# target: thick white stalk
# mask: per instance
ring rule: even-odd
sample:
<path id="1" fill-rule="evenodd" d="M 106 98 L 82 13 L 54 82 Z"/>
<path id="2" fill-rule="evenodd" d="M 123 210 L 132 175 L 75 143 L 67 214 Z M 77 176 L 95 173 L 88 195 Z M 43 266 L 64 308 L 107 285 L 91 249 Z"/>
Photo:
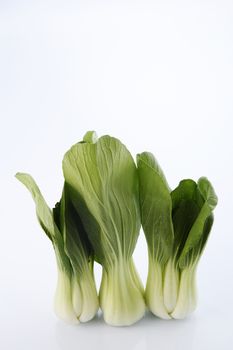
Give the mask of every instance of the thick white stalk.
<path id="1" fill-rule="evenodd" d="M 164 304 L 166 309 L 169 314 L 172 313 L 175 308 L 177 302 L 179 285 L 179 272 L 175 265 L 174 260 L 170 259 L 167 264 L 165 268 L 164 277 L 163 292 L 164 300 Z"/>
<path id="2" fill-rule="evenodd" d="M 145 304 L 139 280 L 137 280 L 137 274 L 134 270 L 134 267 L 130 261 L 120 260 L 107 269 L 103 269 L 100 293 L 100 304 L 105 322 L 114 326 L 125 326 L 133 324 L 142 318 L 145 312 Z"/>
<path id="3" fill-rule="evenodd" d="M 163 269 L 159 263 L 153 260 L 151 256 L 149 254 L 149 269 L 148 274 L 145 294 L 146 300 L 147 305 L 150 311 L 155 315 L 163 319 L 169 319 L 171 318 L 164 304 L 163 287 Z"/>
<path id="4" fill-rule="evenodd" d="M 173 318 L 178 319 L 182 319 L 189 315 L 189 314 L 195 310 L 197 303 L 196 283 L 196 279 L 195 274 L 196 270 L 194 266 L 193 268 L 188 268 L 184 269 L 181 273 L 179 290 L 177 303 L 175 308 L 171 315 Z"/>
<path id="5" fill-rule="evenodd" d="M 80 286 L 79 280 L 76 276 L 72 275 L 72 291 L 71 289 L 72 301 L 73 307 L 77 318 L 79 319 L 80 315 L 82 311 L 82 306 L 83 302 L 82 293 Z"/>
<path id="6" fill-rule="evenodd" d="M 96 314 L 98 310 L 99 306 L 99 302 L 95 283 L 94 278 L 92 271 L 88 268 L 83 274 L 80 279 L 80 286 L 82 298 L 82 307 L 81 312 L 79 318 L 80 322 L 86 322 L 92 319 Z"/>
<path id="7" fill-rule="evenodd" d="M 56 315 L 61 319 L 66 322 L 75 324 L 79 323 L 79 321 L 76 316 L 76 314 L 73 307 L 72 300 L 72 281 L 69 273 L 68 273 L 64 270 L 58 267 L 58 275 L 57 284 L 54 301 L 54 307 Z"/>

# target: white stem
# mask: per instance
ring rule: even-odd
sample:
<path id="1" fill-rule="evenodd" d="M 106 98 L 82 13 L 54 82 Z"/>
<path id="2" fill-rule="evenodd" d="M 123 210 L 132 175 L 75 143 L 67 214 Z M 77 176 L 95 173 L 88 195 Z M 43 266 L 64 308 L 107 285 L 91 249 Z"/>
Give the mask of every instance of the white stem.
<path id="1" fill-rule="evenodd" d="M 108 268 L 108 270 L 103 269 L 100 293 L 100 304 L 105 322 L 111 325 L 118 326 L 125 326 L 133 324 L 143 317 L 145 310 L 145 304 L 141 288 L 140 280 L 137 280 L 137 274 L 134 267 L 131 262 L 122 260 L 120 260 L 114 265 Z"/>
<path id="2" fill-rule="evenodd" d="M 166 309 L 169 314 L 173 311 L 176 305 L 178 296 L 179 280 L 179 272 L 177 268 L 175 267 L 174 262 L 170 259 L 167 264 L 165 269 L 164 276 L 163 294 L 164 298 L 164 304 Z"/>
<path id="3" fill-rule="evenodd" d="M 146 298 L 146 300 L 149 310 L 155 315 L 163 319 L 169 319 L 171 318 L 164 304 L 163 287 L 163 273 L 161 265 L 157 262 L 153 260 L 151 256 L 149 254 L 149 269 L 148 274 L 145 294 Z"/>
<path id="4" fill-rule="evenodd" d="M 79 323 L 79 321 L 76 316 L 73 306 L 72 301 L 72 297 L 71 293 L 72 289 L 72 282 L 69 274 L 68 274 L 63 270 L 58 268 L 58 277 L 57 284 L 54 301 L 54 306 L 55 312 L 58 317 L 66 322 L 71 323 L 75 323 L 75 324 Z"/>
<path id="5" fill-rule="evenodd" d="M 82 308 L 79 319 L 82 322 L 86 322 L 92 319 L 96 314 L 98 310 L 99 306 L 99 302 L 97 292 L 93 275 L 90 269 L 88 267 L 88 269 L 81 277 L 80 282 L 80 286 L 82 297 Z"/>
<path id="6" fill-rule="evenodd" d="M 72 276 L 72 301 L 73 307 L 75 311 L 77 318 L 79 318 L 82 311 L 82 306 L 83 302 L 82 293 L 80 286 L 79 279 L 74 276 Z"/>
<path id="7" fill-rule="evenodd" d="M 173 318 L 178 319 L 182 319 L 186 317 L 188 315 L 195 310 L 197 302 L 196 284 L 195 277 L 195 273 L 196 269 L 194 268 L 185 268 L 181 273 L 180 281 L 180 285 L 178 294 L 178 298 L 176 306 L 174 310 L 171 314 Z"/>

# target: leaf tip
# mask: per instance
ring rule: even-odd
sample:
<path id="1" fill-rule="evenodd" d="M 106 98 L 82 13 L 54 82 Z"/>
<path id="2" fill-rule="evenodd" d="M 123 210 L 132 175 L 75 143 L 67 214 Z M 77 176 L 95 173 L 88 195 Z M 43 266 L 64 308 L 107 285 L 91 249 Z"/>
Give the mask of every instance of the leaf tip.
<path id="1" fill-rule="evenodd" d="M 96 143 L 98 139 L 97 133 L 94 131 L 87 131 L 84 136 L 83 139 L 84 142 L 91 143 Z"/>

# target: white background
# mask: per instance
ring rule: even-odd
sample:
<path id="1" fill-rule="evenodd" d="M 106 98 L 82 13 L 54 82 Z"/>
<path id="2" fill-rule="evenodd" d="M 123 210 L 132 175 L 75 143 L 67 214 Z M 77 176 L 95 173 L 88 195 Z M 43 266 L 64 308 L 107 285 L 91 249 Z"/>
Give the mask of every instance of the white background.
<path id="1" fill-rule="evenodd" d="M 84 349 L 199 349 L 229 349 L 233 341 L 233 281 L 233 234 L 232 229 L 233 163 L 233 4 L 231 0 L 170 0 L 49 1 L 23 1 L 0 0 L 0 130 L 1 188 L 0 214 L 1 218 L 0 243 L 0 348 L 25 350 Z M 26 190 L 13 176 L 18 171 L 29 172 L 34 176 L 51 207 L 60 197 L 62 185 L 61 163 L 64 152 L 90 129 L 95 129 L 99 135 L 108 133 L 121 139 L 133 154 L 146 150 L 152 151 L 159 161 L 172 188 L 183 178 L 206 176 L 211 180 L 220 199 L 215 214 L 215 223 L 207 247 L 199 265 L 198 276 L 199 304 L 196 312 L 185 321 L 162 321 L 149 314 L 136 325 L 126 328 L 115 328 L 105 325 L 101 318 L 77 327 L 69 326 L 56 319 L 51 308 L 56 281 L 56 267 L 52 247 L 37 223 L 32 200 Z M 142 233 L 135 252 L 136 265 L 144 282 L 147 274 L 147 254 L 144 238 Z M 97 284 L 99 284 L 101 269 L 96 266 Z"/>

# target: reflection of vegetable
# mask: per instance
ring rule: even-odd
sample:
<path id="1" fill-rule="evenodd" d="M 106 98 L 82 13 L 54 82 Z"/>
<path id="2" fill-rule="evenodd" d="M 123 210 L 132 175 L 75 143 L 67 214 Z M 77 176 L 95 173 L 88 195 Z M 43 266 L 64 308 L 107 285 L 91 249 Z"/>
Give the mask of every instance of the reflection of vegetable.
<path id="1" fill-rule="evenodd" d="M 140 219 L 138 195 L 138 179 L 136 167 L 132 157 L 126 147 L 116 139 L 108 136 L 104 136 L 97 140 L 94 133 L 88 132 L 84 138 L 84 142 L 75 144 L 65 155 L 63 161 L 63 169 L 65 180 L 69 187 L 69 194 L 74 206 L 79 214 L 95 252 L 95 258 L 103 267 L 103 272 L 100 293 L 100 302 L 105 321 L 112 325 L 128 325 L 134 323 L 143 316 L 145 309 L 142 286 L 133 263 L 132 256 L 138 236 L 140 227 Z"/>
<path id="2" fill-rule="evenodd" d="M 86 322 L 94 317 L 98 308 L 98 299 L 93 274 L 93 255 L 83 227 L 79 218 L 69 198 L 66 184 L 65 184 L 61 201 L 56 206 L 53 211 L 48 207 L 38 187 L 32 177 L 27 174 L 19 173 L 15 177 L 25 185 L 31 193 L 36 205 L 36 211 L 39 222 L 41 226 L 51 241 L 53 245 L 56 257 L 58 272 L 58 278 L 57 287 L 55 295 L 55 311 L 58 316 L 65 321 L 73 323 Z"/>
<path id="3" fill-rule="evenodd" d="M 213 189 L 209 181 L 203 177 L 198 180 L 197 184 L 191 180 L 183 180 L 175 190 L 171 192 L 161 169 L 151 153 L 145 152 L 137 156 L 137 160 L 139 176 L 140 190 L 141 219 L 148 245 L 149 263 L 149 269 L 146 290 L 146 299 L 149 309 L 156 315 L 164 319 L 175 318 L 183 318 L 195 309 L 196 305 L 196 297 L 195 276 L 197 265 L 206 243 L 213 221 L 213 216 L 212 212 L 217 203 L 217 198 Z"/>

